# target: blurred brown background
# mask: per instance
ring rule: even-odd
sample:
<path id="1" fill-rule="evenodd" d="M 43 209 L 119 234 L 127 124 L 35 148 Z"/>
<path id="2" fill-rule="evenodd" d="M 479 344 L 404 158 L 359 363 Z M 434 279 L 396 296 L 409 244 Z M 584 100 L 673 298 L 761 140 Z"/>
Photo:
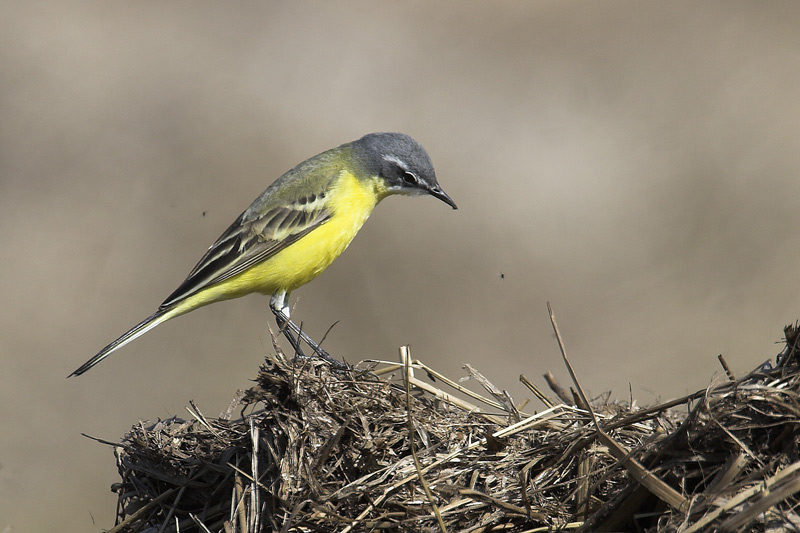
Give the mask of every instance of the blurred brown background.
<path id="1" fill-rule="evenodd" d="M 270 181 L 305 158 L 371 131 L 394 130 L 410 133 L 429 149 L 441 183 L 461 207 L 456 213 L 433 199 L 392 198 L 381 204 L 348 251 L 318 280 L 294 293 L 295 315 L 316 338 L 338 320 L 325 345 L 351 362 L 370 357 L 394 359 L 399 345 L 409 343 L 415 356 L 457 379 L 468 361 L 521 401 L 520 372 L 534 379 L 549 369 L 567 382 L 544 306 L 552 301 L 573 363 L 589 390 L 647 403 L 702 388 L 721 375 L 716 355 L 722 352 L 737 374 L 776 354 L 783 325 L 799 318 L 796 264 L 800 258 L 800 105 L 800 3 L 478 2 L 217 3 L 195 2 L 4 2 L 0 4 L 0 176 L 2 369 L 0 379 L 0 531 L 89 531 L 112 525 L 115 500 L 108 487 L 118 479 L 111 449 L 82 437 L 82 433 L 116 441 L 136 420 L 181 415 L 191 398 L 211 417 L 224 409 L 237 388 L 246 388 L 270 345 L 268 299 L 256 296 L 212 306 L 159 327 L 79 379 L 64 377 L 96 351 L 149 313 L 177 286 L 206 248 Z"/>

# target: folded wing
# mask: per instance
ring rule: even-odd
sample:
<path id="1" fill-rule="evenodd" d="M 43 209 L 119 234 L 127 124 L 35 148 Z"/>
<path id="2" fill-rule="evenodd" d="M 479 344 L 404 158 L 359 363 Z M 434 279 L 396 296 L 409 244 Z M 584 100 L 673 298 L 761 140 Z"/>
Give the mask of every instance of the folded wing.
<path id="1" fill-rule="evenodd" d="M 262 262 L 267 260 L 329 220 L 333 213 L 321 203 L 304 203 L 275 207 L 255 217 L 248 217 L 248 211 L 240 215 L 237 219 L 208 250 L 183 282 L 161 305 L 159 309 L 168 308 L 203 289 L 231 278 Z"/>

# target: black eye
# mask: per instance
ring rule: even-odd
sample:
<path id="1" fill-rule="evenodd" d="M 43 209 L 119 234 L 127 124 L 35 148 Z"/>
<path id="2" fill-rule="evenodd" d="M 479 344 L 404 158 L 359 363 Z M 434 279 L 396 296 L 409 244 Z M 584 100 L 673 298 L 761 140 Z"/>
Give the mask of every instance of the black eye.
<path id="1" fill-rule="evenodd" d="M 409 185 L 414 185 L 418 184 L 418 180 L 417 176 L 410 172 L 407 171 L 403 173 L 402 178 L 405 183 Z"/>

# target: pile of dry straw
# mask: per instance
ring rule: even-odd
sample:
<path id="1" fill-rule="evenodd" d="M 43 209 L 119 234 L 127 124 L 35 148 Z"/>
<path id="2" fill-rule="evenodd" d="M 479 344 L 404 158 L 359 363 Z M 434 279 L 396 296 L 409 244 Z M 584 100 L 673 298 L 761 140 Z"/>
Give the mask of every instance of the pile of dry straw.
<path id="1" fill-rule="evenodd" d="M 577 381 L 571 397 L 552 384 L 562 398 L 552 400 L 523 378 L 545 408 L 534 415 L 523 412 L 472 368 L 466 368 L 488 391 L 485 398 L 466 391 L 443 376 L 436 375 L 435 385 L 456 387 L 458 396 L 473 395 L 465 402 L 414 376 L 414 370 L 436 374 L 418 362 L 372 365 L 370 370 L 336 371 L 316 361 L 290 361 L 279 353 L 263 364 L 254 387 L 238 396 L 226 413 L 215 419 L 206 418 L 193 404 L 189 421 L 174 418 L 151 425 L 137 424 L 116 448 L 120 474 L 117 531 L 469 531 L 473 532 L 596 531 L 759 531 L 800 529 L 796 494 L 800 489 L 800 393 L 800 365 L 797 358 L 798 327 L 786 327 L 786 345 L 774 369 L 766 365 L 739 379 L 732 378 L 686 397 L 645 409 L 606 400 L 587 401 Z"/>

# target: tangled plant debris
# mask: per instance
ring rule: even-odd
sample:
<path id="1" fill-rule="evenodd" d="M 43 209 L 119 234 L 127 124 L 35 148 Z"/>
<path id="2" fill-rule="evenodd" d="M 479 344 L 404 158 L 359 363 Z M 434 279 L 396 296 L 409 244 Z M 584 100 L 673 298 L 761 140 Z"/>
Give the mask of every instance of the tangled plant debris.
<path id="1" fill-rule="evenodd" d="M 192 404 L 190 420 L 173 418 L 152 424 L 137 423 L 115 448 L 121 481 L 112 487 L 118 494 L 117 525 L 109 531 L 199 531 L 246 532 L 271 531 L 468 531 L 472 532 L 597 531 L 800 531 L 800 517 L 796 512 L 800 487 L 800 365 L 797 357 L 798 325 L 785 328 L 786 345 L 774 368 L 765 364 L 740 379 L 728 378 L 692 395 L 643 409 L 605 398 L 588 402 L 554 400 L 522 378 L 545 407 L 539 413 L 525 413 L 475 369 L 467 370 L 485 386 L 487 398 L 461 389 L 448 393 L 437 386 L 459 386 L 440 374 L 434 385 L 415 376 L 414 371 L 436 373 L 420 363 L 382 363 L 344 373 L 314 361 L 290 361 L 280 353 L 265 360 L 251 389 L 239 394 L 223 415 L 208 419 Z"/>

